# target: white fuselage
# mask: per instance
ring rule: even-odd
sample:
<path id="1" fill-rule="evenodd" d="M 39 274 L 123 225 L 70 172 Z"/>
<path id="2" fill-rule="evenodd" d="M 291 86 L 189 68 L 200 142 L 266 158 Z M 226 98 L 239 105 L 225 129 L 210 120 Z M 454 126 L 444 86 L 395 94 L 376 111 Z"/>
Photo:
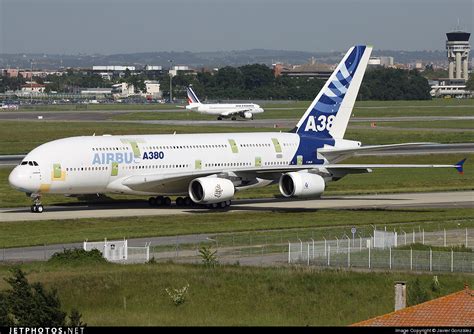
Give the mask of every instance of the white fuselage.
<path id="1" fill-rule="evenodd" d="M 191 111 L 205 114 L 227 116 L 235 115 L 237 114 L 247 112 L 253 114 L 257 114 L 265 112 L 258 104 L 249 103 L 233 104 L 208 104 L 196 103 L 192 103 L 185 107 Z"/>
<path id="2" fill-rule="evenodd" d="M 146 135 L 124 136 L 94 136 L 72 137 L 46 143 L 32 150 L 24 159 L 23 164 L 16 167 L 11 174 L 9 179 L 12 186 L 27 193 L 87 194 L 102 193 L 147 194 L 186 194 L 190 180 L 204 173 L 208 175 L 223 173 L 237 173 L 241 170 L 250 170 L 269 169 L 269 167 L 288 166 L 295 163 L 293 159 L 300 143 L 300 136 L 292 133 L 227 133 L 221 134 Z M 180 182 L 168 183 L 161 188 L 158 184 L 149 189 L 139 189 L 128 186 L 134 177 L 144 178 L 158 175 L 168 179 L 174 176 L 180 177 Z M 255 178 L 255 174 L 250 173 L 248 178 Z M 38 166 L 27 163 L 32 162 Z"/>

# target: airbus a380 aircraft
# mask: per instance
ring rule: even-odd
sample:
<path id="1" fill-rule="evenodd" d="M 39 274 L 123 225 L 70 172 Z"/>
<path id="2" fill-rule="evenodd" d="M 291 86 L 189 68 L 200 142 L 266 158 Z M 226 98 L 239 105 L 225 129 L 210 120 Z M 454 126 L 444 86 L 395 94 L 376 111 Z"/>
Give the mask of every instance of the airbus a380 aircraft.
<path id="1" fill-rule="evenodd" d="M 229 206 L 236 190 L 262 186 L 278 182 L 280 191 L 284 197 L 318 197 L 324 192 L 327 182 L 338 180 L 348 174 L 371 172 L 371 168 L 398 167 L 455 167 L 461 173 L 464 160 L 455 165 L 394 165 L 336 164 L 344 159 L 356 153 L 409 146 L 421 146 L 427 143 L 416 143 L 370 146 L 361 146 L 361 142 L 344 139 L 344 135 L 372 48 L 368 46 L 358 45 L 349 50 L 293 130 L 289 132 L 152 135 L 96 136 L 70 137 L 46 143 L 32 150 L 10 174 L 9 179 L 11 186 L 33 197 L 32 212 L 44 212 L 39 198 L 46 193 L 71 195 L 112 193 L 124 194 L 148 195 L 150 205 L 170 205 L 169 195 L 187 196 L 177 198 L 177 205 L 196 203 L 217 207 Z"/>
<path id="2" fill-rule="evenodd" d="M 204 114 L 216 115 L 218 120 L 222 120 L 222 118 L 231 118 L 232 120 L 236 120 L 236 117 L 239 116 L 245 119 L 253 119 L 253 115 L 256 114 L 262 113 L 265 111 L 257 104 L 250 103 L 230 104 L 205 104 L 201 103 L 197 96 L 190 86 L 185 89 L 187 90 L 188 102 L 186 109 Z"/>

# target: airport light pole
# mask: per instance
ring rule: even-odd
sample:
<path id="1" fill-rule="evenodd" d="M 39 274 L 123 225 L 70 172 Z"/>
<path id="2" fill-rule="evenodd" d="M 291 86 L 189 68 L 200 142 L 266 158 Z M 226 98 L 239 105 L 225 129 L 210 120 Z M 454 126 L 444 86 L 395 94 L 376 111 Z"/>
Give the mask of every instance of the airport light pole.
<path id="1" fill-rule="evenodd" d="M 172 72 L 171 74 L 173 60 L 169 60 L 170 64 L 169 77 L 170 75 L 170 103 L 172 103 Z"/>

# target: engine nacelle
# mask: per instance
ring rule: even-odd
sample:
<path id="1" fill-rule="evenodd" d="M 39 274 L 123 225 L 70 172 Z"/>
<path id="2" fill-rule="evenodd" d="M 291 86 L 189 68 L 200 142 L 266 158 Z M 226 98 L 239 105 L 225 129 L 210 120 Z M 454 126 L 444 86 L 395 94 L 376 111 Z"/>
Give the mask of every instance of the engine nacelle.
<path id="1" fill-rule="evenodd" d="M 190 197 L 195 203 L 202 204 L 210 204 L 222 202 L 232 199 L 234 195 L 235 189 L 234 185 L 230 180 L 222 178 L 212 177 L 204 177 L 202 178 L 197 178 L 191 181 L 189 185 L 188 192 Z"/>
<path id="2" fill-rule="evenodd" d="M 244 118 L 247 119 L 251 119 L 253 116 L 254 115 L 250 112 L 244 112 Z"/>
<path id="3" fill-rule="evenodd" d="M 290 172 L 282 175 L 279 181 L 279 188 L 282 195 L 286 197 L 301 197 L 320 196 L 324 192 L 325 188 L 325 183 L 324 179 L 320 175 L 304 172 Z"/>

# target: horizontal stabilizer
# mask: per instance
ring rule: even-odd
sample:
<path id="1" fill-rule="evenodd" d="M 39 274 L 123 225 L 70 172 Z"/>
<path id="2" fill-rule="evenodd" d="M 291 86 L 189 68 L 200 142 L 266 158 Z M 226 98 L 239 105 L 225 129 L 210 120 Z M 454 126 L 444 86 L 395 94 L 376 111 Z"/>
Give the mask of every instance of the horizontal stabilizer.
<path id="1" fill-rule="evenodd" d="M 465 158 L 462 160 L 457 163 L 456 163 L 455 167 L 457 171 L 461 174 L 464 174 L 463 166 L 467 158 Z"/>

